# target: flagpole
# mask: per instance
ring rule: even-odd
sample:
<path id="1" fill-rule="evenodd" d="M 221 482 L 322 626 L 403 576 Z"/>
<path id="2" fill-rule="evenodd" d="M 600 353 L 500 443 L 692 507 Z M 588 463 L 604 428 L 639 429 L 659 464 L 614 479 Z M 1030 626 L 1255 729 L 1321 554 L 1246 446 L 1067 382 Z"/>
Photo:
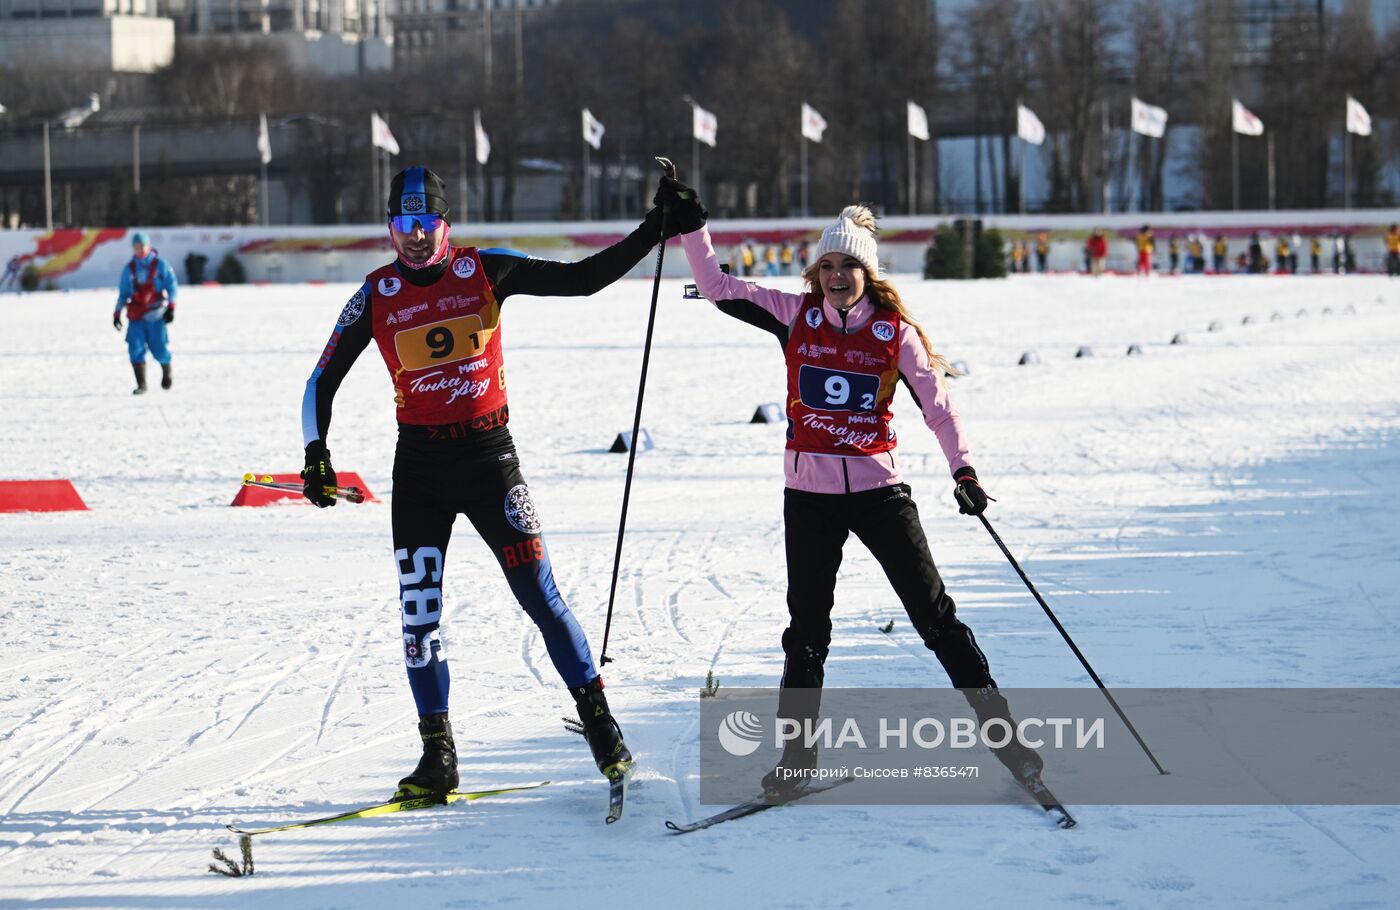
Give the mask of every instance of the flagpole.
<path id="1" fill-rule="evenodd" d="M 1137 149 L 1141 142 L 1138 138 L 1138 99 L 1135 92 L 1130 101 L 1129 131 L 1127 135 L 1129 158 L 1127 171 L 1128 177 L 1127 197 L 1123 200 L 1124 212 L 1135 211 L 1141 212 L 1145 210 L 1146 191 L 1142 185 L 1146 168 L 1142 165 L 1146 155 L 1137 155 Z"/>
<path id="2" fill-rule="evenodd" d="M 591 177 L 589 146 L 586 139 L 583 143 L 583 181 L 582 185 L 583 199 L 582 211 L 584 220 L 592 220 L 591 212 L 592 204 L 590 189 Z"/>
<path id="3" fill-rule="evenodd" d="M 1235 211 L 1239 211 L 1239 177 L 1238 173 L 1239 169 L 1238 160 L 1238 131 L 1234 129 L 1232 120 L 1232 185 L 1233 207 Z"/>
<path id="4" fill-rule="evenodd" d="M 1017 132 L 1018 172 L 1018 194 L 1019 214 L 1024 215 L 1026 211 L 1025 195 L 1025 163 L 1029 142 L 1020 133 L 1019 124 L 1021 103 L 1018 99 L 1018 128 Z"/>
<path id="5" fill-rule="evenodd" d="M 1351 132 L 1348 124 L 1344 124 L 1344 209 L 1350 209 L 1352 183 L 1351 178 Z"/>
<path id="6" fill-rule="evenodd" d="M 1271 130 L 1267 137 L 1268 166 L 1267 170 L 1268 182 L 1269 210 L 1272 211 L 1275 209 L 1275 189 L 1276 185 L 1275 178 L 1275 150 L 1274 135 Z"/>
<path id="7" fill-rule="evenodd" d="M 482 221 L 486 220 L 487 211 L 486 206 L 486 188 L 484 172 L 484 165 L 478 156 L 478 179 L 479 207 L 482 212 Z"/>
<path id="8" fill-rule="evenodd" d="M 458 159 L 459 167 L 458 178 L 459 186 L 458 190 L 460 211 L 456 218 L 464 223 L 467 219 L 468 205 L 468 196 L 469 178 L 467 166 L 466 137 L 466 126 L 464 121 L 460 127 L 459 140 Z"/>
<path id="9" fill-rule="evenodd" d="M 52 193 L 50 128 L 47 118 L 43 124 L 43 150 L 45 206 L 46 216 L 46 229 L 51 233 L 53 229 L 53 210 Z"/>
<path id="10" fill-rule="evenodd" d="M 264 227 L 269 226 L 268 199 L 268 167 L 266 161 L 261 161 L 260 155 L 261 169 L 261 175 L 260 192 L 261 200 L 260 204 L 261 212 L 261 222 Z"/>
<path id="11" fill-rule="evenodd" d="M 369 210 L 370 221 L 376 220 L 375 212 L 376 208 L 383 196 L 379 184 L 380 177 L 378 161 L 378 148 L 374 141 L 372 124 L 372 136 L 369 150 L 370 154 L 372 185 L 372 195 Z"/>
<path id="12" fill-rule="evenodd" d="M 808 168 L 807 147 L 808 141 L 805 136 L 800 139 L 801 147 L 801 168 L 802 172 L 801 187 L 801 210 L 803 218 L 808 215 Z"/>
<path id="13" fill-rule="evenodd" d="M 1110 212 L 1110 195 L 1109 172 L 1108 143 L 1110 134 L 1109 121 L 1109 102 L 1105 98 L 1102 108 L 1101 172 L 1102 178 L 1102 211 L 1106 214 Z"/>
<path id="14" fill-rule="evenodd" d="M 907 136 L 908 156 L 908 213 L 913 215 L 916 211 L 915 141 L 914 136 L 910 132 Z"/>

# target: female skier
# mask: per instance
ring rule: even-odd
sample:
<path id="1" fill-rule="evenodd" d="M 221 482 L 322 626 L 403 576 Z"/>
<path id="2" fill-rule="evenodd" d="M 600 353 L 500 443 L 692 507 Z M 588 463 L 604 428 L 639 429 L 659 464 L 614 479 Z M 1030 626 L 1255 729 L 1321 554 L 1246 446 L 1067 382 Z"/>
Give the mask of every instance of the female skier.
<path id="1" fill-rule="evenodd" d="M 448 713 L 449 675 L 439 630 L 445 557 L 454 519 L 464 513 L 497 559 L 516 598 L 540 630 L 554 666 L 573 695 L 595 762 L 610 780 L 625 771 L 632 759 L 609 707 L 584 634 L 556 588 L 535 508 L 510 434 L 500 331 L 500 307 L 510 296 L 588 296 L 619 279 L 661 240 L 662 209 L 654 208 L 639 227 L 618 243 L 578 262 L 564 263 L 533 258 L 511 250 L 451 246 L 446 186 L 438 176 L 423 167 L 409 167 L 392 180 L 388 201 L 388 230 L 398 258 L 370 274 L 345 307 L 306 386 L 301 415 L 305 445 L 304 496 L 321 508 L 337 504 L 326 488 L 337 484 L 326 443 L 335 392 L 352 364 L 374 339 L 392 377 L 398 409 L 398 439 L 393 470 L 392 533 L 399 578 L 404 656 L 424 750 L 416 769 L 400 781 L 394 800 L 428 796 L 440 799 L 459 784 L 457 760 Z M 667 237 L 703 225 L 704 214 L 696 201 L 675 199 L 667 223 Z"/>
<path id="2" fill-rule="evenodd" d="M 968 444 L 943 380 L 950 364 L 934 351 L 891 284 L 881 278 L 873 213 L 859 205 L 846 207 L 821 237 L 813 264 L 804 270 L 805 293 L 785 293 L 731 277 L 720 270 L 706 227 L 681 236 L 700 293 L 727 314 L 775 334 L 783 347 L 788 373 L 784 516 L 790 622 L 782 637 L 785 659 L 778 714 L 799 722 L 816 717 L 830 640 L 835 581 L 845 540 L 852 531 L 879 561 L 922 639 L 946 670 L 954 687 L 964 690 L 981 723 L 993 718 L 1012 719 L 970 628 L 960 621 L 932 559 L 909 486 L 902 482 L 891 423 L 891 403 L 897 382 L 903 381 L 940 443 L 957 485 L 960 512 L 979 515 L 988 504 L 969 459 Z M 810 779 L 817 749 L 789 739 L 780 763 L 763 780 L 769 796 L 786 795 Z M 1040 756 L 1014 739 L 996 754 L 1023 786 L 1039 785 Z M 686 189 L 666 178 L 659 199 Z"/>

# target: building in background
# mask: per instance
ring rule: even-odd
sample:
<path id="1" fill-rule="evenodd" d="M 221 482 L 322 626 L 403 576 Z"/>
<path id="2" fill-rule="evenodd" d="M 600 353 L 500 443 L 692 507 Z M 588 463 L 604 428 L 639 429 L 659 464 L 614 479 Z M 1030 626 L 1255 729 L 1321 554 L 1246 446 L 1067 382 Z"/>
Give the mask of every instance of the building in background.
<path id="1" fill-rule="evenodd" d="M 150 73 L 170 64 L 174 57 L 175 23 L 159 14 L 156 0 L 0 0 L 0 59 L 6 66 L 60 70 L 87 69 L 127 73 Z"/>
<path id="2" fill-rule="evenodd" d="M 196 53 L 213 43 L 235 42 L 278 47 L 293 70 L 335 77 L 348 77 L 390 70 L 393 65 L 393 39 L 390 19 L 392 0 L 157 0 L 162 15 L 174 21 L 181 49 Z"/>
<path id="3" fill-rule="evenodd" d="M 66 71 L 77 69 L 122 73 L 152 73 L 172 63 L 177 52 L 198 53 L 215 41 L 233 41 L 277 46 L 294 70 L 329 76 L 353 76 L 392 69 L 393 47 L 389 0 L 0 0 L 0 64 L 18 68 Z"/>
<path id="4" fill-rule="evenodd" d="M 444 47 L 481 46 L 488 19 L 493 34 L 516 31 L 528 16 L 559 6 L 558 0 L 440 0 L 397 0 L 391 13 L 395 40 L 395 54 L 400 61 L 422 61 Z"/>

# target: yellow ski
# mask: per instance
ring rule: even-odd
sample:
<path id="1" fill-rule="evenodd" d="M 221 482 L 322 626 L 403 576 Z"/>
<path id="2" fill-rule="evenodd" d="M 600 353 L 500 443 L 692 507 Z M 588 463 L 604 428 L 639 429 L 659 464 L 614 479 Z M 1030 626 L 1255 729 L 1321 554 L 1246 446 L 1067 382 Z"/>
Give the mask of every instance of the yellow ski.
<path id="1" fill-rule="evenodd" d="M 226 825 L 227 829 L 237 834 L 249 836 L 309 827 L 406 811 L 416 810 L 461 801 L 472 801 L 488 797 L 536 789 L 548 785 L 552 781 L 544 781 L 539 783 L 488 790 L 472 791 L 455 791 L 448 793 L 445 800 L 438 800 L 432 797 L 423 797 L 389 802 L 335 815 L 279 826 L 254 829 L 245 829 L 232 824 Z"/>

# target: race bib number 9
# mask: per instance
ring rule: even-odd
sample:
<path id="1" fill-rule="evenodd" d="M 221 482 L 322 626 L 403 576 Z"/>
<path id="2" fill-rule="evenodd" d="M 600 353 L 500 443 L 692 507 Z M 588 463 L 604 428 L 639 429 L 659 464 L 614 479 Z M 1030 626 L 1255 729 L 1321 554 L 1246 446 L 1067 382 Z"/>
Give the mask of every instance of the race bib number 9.
<path id="1" fill-rule="evenodd" d="M 826 369 L 810 365 L 802 365 L 799 371 L 798 381 L 800 398 L 803 404 L 815 410 L 834 411 L 867 412 L 874 409 L 881 379 L 876 375 Z"/>
<path id="2" fill-rule="evenodd" d="M 412 371 L 443 365 L 478 356 L 485 346 L 486 338 L 480 316 L 472 314 L 400 331 L 395 334 L 395 350 L 404 369 Z"/>

